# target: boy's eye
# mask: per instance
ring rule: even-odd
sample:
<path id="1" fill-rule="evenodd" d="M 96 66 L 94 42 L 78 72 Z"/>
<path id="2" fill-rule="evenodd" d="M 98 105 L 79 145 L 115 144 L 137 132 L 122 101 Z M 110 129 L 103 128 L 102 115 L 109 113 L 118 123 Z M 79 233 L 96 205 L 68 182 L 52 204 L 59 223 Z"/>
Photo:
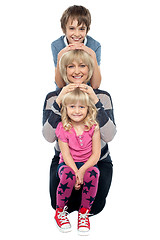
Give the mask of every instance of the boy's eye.
<path id="1" fill-rule="evenodd" d="M 74 30 L 74 27 L 69 27 L 70 30 Z"/>
<path id="2" fill-rule="evenodd" d="M 87 29 L 85 27 L 81 27 L 80 29 L 81 31 L 85 31 Z"/>

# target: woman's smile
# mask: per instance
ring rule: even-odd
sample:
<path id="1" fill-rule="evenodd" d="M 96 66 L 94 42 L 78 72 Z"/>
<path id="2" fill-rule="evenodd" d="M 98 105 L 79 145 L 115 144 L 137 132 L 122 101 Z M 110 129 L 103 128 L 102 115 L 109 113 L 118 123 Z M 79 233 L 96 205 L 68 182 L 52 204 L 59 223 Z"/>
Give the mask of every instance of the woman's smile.
<path id="1" fill-rule="evenodd" d="M 88 71 L 89 73 L 88 66 L 83 63 L 82 61 L 79 63 L 75 61 L 72 62 L 72 63 L 67 66 L 67 77 L 69 82 L 74 83 L 78 83 L 80 84 L 86 81 L 88 77 Z"/>

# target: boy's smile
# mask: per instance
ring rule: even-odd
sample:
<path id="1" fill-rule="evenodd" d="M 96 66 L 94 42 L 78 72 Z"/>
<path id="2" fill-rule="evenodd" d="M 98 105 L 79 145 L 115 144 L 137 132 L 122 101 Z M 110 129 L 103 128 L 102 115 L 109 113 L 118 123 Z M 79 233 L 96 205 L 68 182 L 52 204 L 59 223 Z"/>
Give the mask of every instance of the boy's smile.
<path id="1" fill-rule="evenodd" d="M 69 44 L 79 43 L 83 43 L 86 35 L 87 33 L 87 27 L 83 24 L 82 23 L 79 27 L 78 25 L 78 21 L 76 19 L 74 20 L 70 18 L 69 19 L 66 25 L 66 32 L 65 34 Z"/>

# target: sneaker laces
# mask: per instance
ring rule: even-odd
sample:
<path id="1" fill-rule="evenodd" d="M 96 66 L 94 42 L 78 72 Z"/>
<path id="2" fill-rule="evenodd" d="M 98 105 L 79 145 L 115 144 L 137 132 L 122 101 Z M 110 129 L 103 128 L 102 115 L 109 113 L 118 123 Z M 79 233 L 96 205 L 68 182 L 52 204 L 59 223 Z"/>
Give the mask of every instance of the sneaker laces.
<path id="1" fill-rule="evenodd" d="M 67 217 L 68 213 L 67 210 L 67 206 L 65 206 L 63 210 L 63 211 L 58 213 L 58 219 L 60 220 L 61 224 L 69 223 L 69 221 Z"/>
<path id="2" fill-rule="evenodd" d="M 86 213 L 82 214 L 83 213 L 79 213 L 79 226 L 86 226 L 87 228 L 88 224 L 88 220 L 89 210 L 87 210 Z"/>

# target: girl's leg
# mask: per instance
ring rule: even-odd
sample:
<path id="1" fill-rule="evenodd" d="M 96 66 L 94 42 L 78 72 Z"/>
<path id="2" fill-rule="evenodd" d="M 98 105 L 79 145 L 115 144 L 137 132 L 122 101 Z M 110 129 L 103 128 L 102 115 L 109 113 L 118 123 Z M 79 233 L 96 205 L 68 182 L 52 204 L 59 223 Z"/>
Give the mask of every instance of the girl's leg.
<path id="1" fill-rule="evenodd" d="M 82 192 L 82 196 L 81 207 L 78 213 L 78 233 L 81 235 L 88 235 L 88 234 L 90 230 L 89 213 L 95 198 L 97 193 L 99 177 L 100 174 L 98 168 L 96 167 L 91 167 L 90 169 L 89 167 L 85 173 L 83 183 L 84 181 Z"/>
<path id="2" fill-rule="evenodd" d="M 82 194 L 81 209 L 82 207 L 90 210 L 94 201 L 97 192 L 98 186 L 99 177 L 100 173 L 98 168 L 94 166 L 95 167 L 88 168 L 86 172 L 85 171 L 84 179 L 84 183 L 83 187 Z"/>
<path id="3" fill-rule="evenodd" d="M 60 167 L 58 173 L 60 180 L 59 184 L 57 188 L 57 208 L 64 208 L 67 204 L 68 201 L 71 194 L 76 181 L 76 179 L 74 171 L 69 167 L 65 165 L 64 165 Z"/>

